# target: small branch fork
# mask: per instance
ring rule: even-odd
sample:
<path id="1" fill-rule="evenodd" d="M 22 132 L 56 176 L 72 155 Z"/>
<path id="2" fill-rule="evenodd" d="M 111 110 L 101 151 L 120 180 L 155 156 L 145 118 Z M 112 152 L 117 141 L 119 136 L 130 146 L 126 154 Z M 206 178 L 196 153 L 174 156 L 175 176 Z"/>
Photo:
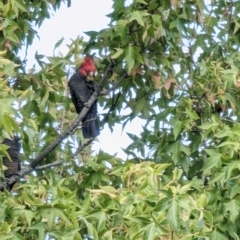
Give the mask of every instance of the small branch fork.
<path id="1" fill-rule="evenodd" d="M 93 142 L 95 138 L 93 138 L 89 140 L 84 144 L 82 146 L 81 142 L 73 155 L 73 158 L 75 158 L 82 150 Z"/>
<path id="2" fill-rule="evenodd" d="M 20 178 L 29 173 L 36 170 L 41 170 L 60 165 L 64 162 L 62 161 L 56 161 L 50 164 L 47 164 L 42 166 L 38 166 L 44 159 L 51 152 L 65 139 L 78 127 L 81 121 L 87 113 L 89 109 L 98 97 L 99 96 L 104 85 L 108 78 L 108 76 L 112 71 L 117 62 L 111 61 L 100 82 L 96 89 L 92 95 L 87 102 L 86 105 L 71 125 L 63 132 L 47 147 L 32 161 L 30 165 L 18 172 L 18 175 L 14 175 L 7 179 L 6 180 L 9 185 L 15 183 Z M 80 151 L 91 143 L 94 139 L 90 139 L 86 144 L 80 145 L 76 151 L 73 155 L 73 157 L 77 156 L 77 155 Z M 116 85 L 111 88 L 111 91 L 115 89 L 124 78 L 127 77 L 127 74 L 124 74 Z M 0 182 L 0 190 L 2 190 L 7 187 L 6 186 L 6 182 Z"/>

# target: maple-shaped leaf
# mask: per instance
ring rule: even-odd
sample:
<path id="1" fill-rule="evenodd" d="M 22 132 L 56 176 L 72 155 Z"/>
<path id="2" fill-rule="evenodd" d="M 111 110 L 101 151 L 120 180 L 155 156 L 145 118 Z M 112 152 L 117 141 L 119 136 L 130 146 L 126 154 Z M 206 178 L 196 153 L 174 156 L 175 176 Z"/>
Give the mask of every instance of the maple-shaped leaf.
<path id="1" fill-rule="evenodd" d="M 9 98 L 5 97 L 3 101 L 2 99 L 0 102 L 0 122 L 2 119 L 4 114 L 7 113 L 13 113 L 12 102 L 13 104 L 14 98 L 8 97 Z"/>

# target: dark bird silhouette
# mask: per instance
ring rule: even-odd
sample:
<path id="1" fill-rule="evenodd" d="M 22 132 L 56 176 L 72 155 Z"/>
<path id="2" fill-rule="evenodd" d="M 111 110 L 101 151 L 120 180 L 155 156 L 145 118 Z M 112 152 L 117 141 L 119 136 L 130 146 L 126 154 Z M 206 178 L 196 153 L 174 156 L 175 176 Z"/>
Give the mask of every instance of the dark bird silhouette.
<path id="1" fill-rule="evenodd" d="M 76 72 L 70 79 L 68 83 L 73 104 L 74 104 L 77 113 L 79 114 L 95 90 L 96 88 L 96 83 L 93 81 L 88 81 L 87 78 L 89 76 L 94 76 L 96 69 L 95 65 L 91 57 L 87 56 L 84 61 Z M 98 115 L 97 106 L 97 99 L 90 108 L 86 115 L 82 121 L 82 130 L 84 138 L 88 139 L 89 138 L 97 137 L 100 133 L 98 122 L 97 113 Z"/>
<path id="2" fill-rule="evenodd" d="M 3 157 L 3 165 L 8 168 L 4 171 L 5 178 L 9 178 L 14 175 L 16 175 L 19 173 L 17 172 L 21 170 L 20 154 L 20 150 L 21 146 L 19 140 L 20 142 L 20 138 L 18 136 L 14 136 L 13 140 L 11 139 L 4 139 L 2 143 L 3 144 L 4 144 L 10 147 L 7 150 L 8 153 L 11 159 L 11 162 L 7 157 Z M 7 190 L 10 191 L 15 183 L 11 184 L 8 184 L 7 182 Z"/>

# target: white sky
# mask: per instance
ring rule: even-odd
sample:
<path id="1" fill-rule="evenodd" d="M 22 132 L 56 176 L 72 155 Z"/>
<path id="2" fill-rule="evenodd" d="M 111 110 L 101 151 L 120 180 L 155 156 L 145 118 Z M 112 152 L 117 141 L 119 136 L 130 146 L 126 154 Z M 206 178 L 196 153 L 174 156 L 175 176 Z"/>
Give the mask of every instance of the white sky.
<path id="1" fill-rule="evenodd" d="M 28 61 L 27 65 L 29 69 L 34 65 L 34 58 L 36 50 L 40 54 L 47 56 L 52 56 L 54 47 L 57 41 L 64 37 L 65 40 L 74 39 L 79 35 L 84 36 L 83 32 L 93 30 L 98 31 L 106 27 L 110 20 L 105 15 L 111 12 L 112 0 L 72 0 L 72 4 L 70 8 L 63 6 L 47 21 L 46 19 L 38 31 L 39 39 L 35 38 L 33 45 L 28 50 Z M 116 125 L 112 134 L 107 126 L 102 130 L 98 140 L 94 143 L 93 148 L 97 151 L 101 149 L 109 154 L 113 154 L 117 153 L 117 156 L 124 159 L 128 157 L 126 155 L 121 148 L 126 148 L 131 142 L 126 133 L 127 132 L 132 133 L 136 133 L 140 132 L 142 123 L 144 122 L 139 119 L 134 121 L 126 126 L 123 133 L 121 125 Z M 67 50 L 63 45 L 57 50 L 63 52 Z M 25 49 L 23 49 L 23 56 L 25 53 Z"/>
<path id="2" fill-rule="evenodd" d="M 71 39 L 75 39 L 79 35 L 84 36 L 83 32 L 93 30 L 98 31 L 102 29 L 107 27 L 109 20 L 105 15 L 111 12 L 112 0 L 72 0 L 72 4 L 70 8 L 65 5 L 63 5 L 52 15 L 50 19 L 45 20 L 42 25 L 38 31 L 39 39 L 36 37 L 34 41 L 33 46 L 28 49 L 28 66 L 32 66 L 34 61 L 34 57 L 36 50 L 41 54 L 48 56 L 52 56 L 54 47 L 57 41 L 61 39 L 62 37 L 66 40 Z M 60 50 L 63 52 L 67 50 L 66 48 L 62 47 Z"/>

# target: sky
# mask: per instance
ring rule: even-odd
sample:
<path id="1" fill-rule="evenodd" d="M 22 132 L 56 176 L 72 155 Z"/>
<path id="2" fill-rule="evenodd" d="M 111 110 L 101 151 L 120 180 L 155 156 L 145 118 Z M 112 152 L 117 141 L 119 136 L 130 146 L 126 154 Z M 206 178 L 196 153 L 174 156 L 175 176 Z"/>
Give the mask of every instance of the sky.
<path id="1" fill-rule="evenodd" d="M 85 37 L 87 40 L 87 36 L 82 32 L 89 31 L 98 31 L 104 28 L 106 28 L 110 20 L 106 15 L 113 11 L 111 10 L 112 0 L 72 0 L 72 4 L 70 8 L 66 6 L 62 5 L 58 11 L 52 15 L 50 19 L 45 20 L 40 29 L 37 29 L 39 37 L 39 40 L 36 36 L 32 46 L 27 50 L 27 60 L 28 58 L 27 68 L 31 68 L 35 64 L 34 58 L 36 51 L 40 54 L 47 56 L 52 56 L 54 47 L 57 41 L 61 39 L 62 37 L 67 41 L 71 39 L 75 39 L 78 35 Z M 108 128 L 106 124 L 100 135 L 91 148 L 97 152 L 101 149 L 110 154 L 117 154 L 118 157 L 125 159 L 127 158 L 126 154 L 121 150 L 125 148 L 132 142 L 127 135 L 127 132 L 132 133 L 140 132 L 143 123 L 140 119 L 132 122 L 125 127 L 124 131 L 122 131 L 122 126 L 118 124 L 114 128 L 113 134 Z M 63 43 L 58 50 L 63 53 L 68 50 Z M 22 49 L 22 55 L 25 56 L 25 49 Z"/>
<path id="2" fill-rule="evenodd" d="M 104 0 L 100 1 L 96 0 L 73 0 L 70 8 L 63 4 L 61 5 L 60 9 L 53 13 L 50 19 L 46 19 L 38 30 L 39 39 L 36 37 L 32 46 L 28 50 L 28 65 L 31 66 L 34 61 L 34 57 L 36 50 L 41 54 L 48 56 L 52 56 L 54 47 L 57 41 L 63 37 L 66 41 L 70 39 L 75 39 L 79 35 L 85 37 L 83 32 L 93 30 L 98 31 L 106 27 L 110 20 L 106 15 L 111 12 L 112 0 Z M 60 49 L 62 52 L 67 51 L 63 43 L 62 49 Z"/>

